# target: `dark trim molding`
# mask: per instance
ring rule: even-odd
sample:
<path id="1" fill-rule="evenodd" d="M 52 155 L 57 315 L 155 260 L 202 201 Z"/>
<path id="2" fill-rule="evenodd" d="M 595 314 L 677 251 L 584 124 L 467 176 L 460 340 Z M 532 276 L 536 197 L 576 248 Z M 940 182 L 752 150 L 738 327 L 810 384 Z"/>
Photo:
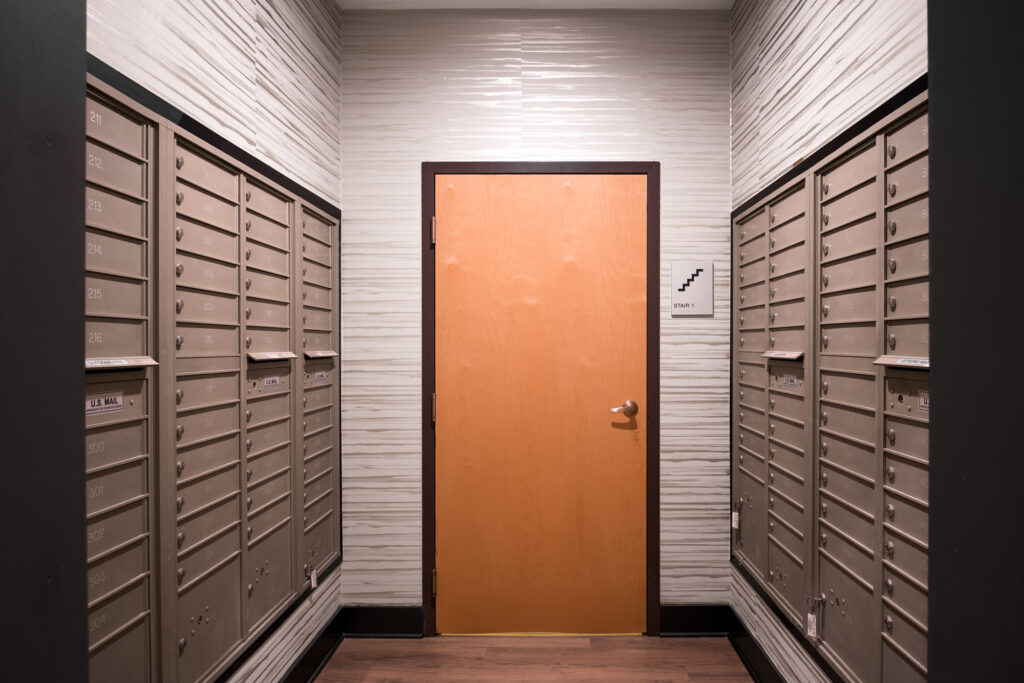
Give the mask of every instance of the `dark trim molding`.
<path id="1" fill-rule="evenodd" d="M 336 621 L 340 620 L 340 629 L 344 636 L 354 638 L 367 637 L 390 638 L 422 638 L 424 621 L 422 606 L 345 606 Z"/>
<path id="2" fill-rule="evenodd" d="M 341 221 L 341 209 L 255 156 L 184 113 L 171 104 L 91 54 L 87 54 L 87 71 L 104 82 L 155 113 L 160 115 L 228 155 L 234 158 L 295 194 L 313 206 L 336 219 Z"/>
<path id="3" fill-rule="evenodd" d="M 422 273 L 422 324 L 423 392 L 421 406 L 422 414 L 423 478 L 423 634 L 436 634 L 436 615 L 432 589 L 432 573 L 435 566 L 436 486 L 434 428 L 431 419 L 431 397 L 436 385 L 435 352 L 435 276 L 434 253 L 431 243 L 431 218 L 434 214 L 434 177 L 438 174 L 645 174 L 648 180 L 647 205 L 647 386 L 646 563 L 647 568 L 646 633 L 653 636 L 660 633 L 660 293 L 660 162 L 423 162 L 422 167 L 421 199 Z"/>

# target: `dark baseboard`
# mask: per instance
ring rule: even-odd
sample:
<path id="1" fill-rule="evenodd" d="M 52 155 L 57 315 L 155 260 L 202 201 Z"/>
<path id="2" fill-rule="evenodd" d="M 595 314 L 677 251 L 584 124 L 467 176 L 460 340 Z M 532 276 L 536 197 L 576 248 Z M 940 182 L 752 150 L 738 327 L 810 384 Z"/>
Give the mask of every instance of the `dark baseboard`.
<path id="1" fill-rule="evenodd" d="M 282 680 L 282 683 L 312 683 L 326 665 L 343 639 L 343 633 L 340 627 L 342 622 L 340 610 L 337 615 L 314 640 L 300 657 L 293 665 Z"/>
<path id="2" fill-rule="evenodd" d="M 345 637 L 415 638 L 423 638 L 424 611 L 422 606 L 345 606 L 338 617 L 341 621 L 341 627 Z"/>

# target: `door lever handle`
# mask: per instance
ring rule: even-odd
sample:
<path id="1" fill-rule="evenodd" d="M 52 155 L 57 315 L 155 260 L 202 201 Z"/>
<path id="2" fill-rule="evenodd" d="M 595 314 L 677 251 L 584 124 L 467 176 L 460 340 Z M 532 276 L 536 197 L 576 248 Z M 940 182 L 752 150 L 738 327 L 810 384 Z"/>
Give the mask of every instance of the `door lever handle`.
<path id="1" fill-rule="evenodd" d="M 638 404 L 631 400 L 626 400 L 621 406 L 610 409 L 610 413 L 620 413 L 627 417 L 633 417 L 637 415 L 638 411 Z"/>

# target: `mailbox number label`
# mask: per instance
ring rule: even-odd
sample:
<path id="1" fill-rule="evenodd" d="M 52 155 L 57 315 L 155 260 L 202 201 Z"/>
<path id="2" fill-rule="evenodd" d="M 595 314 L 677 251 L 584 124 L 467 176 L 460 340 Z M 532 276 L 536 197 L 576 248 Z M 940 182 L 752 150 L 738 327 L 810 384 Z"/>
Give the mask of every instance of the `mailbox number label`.
<path id="1" fill-rule="evenodd" d="M 85 412 L 86 416 L 106 413 L 124 411 L 123 392 L 116 392 L 111 394 L 87 397 L 85 401 Z"/>

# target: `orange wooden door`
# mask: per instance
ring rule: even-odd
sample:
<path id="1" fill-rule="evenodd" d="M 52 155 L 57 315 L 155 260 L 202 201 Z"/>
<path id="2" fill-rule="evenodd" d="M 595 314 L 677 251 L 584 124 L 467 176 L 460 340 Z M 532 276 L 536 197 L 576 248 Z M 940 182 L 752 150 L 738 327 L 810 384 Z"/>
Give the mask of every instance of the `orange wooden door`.
<path id="1" fill-rule="evenodd" d="M 646 175 L 617 175 L 436 175 L 435 208 L 437 221 L 436 268 L 436 624 L 438 633 L 642 633 L 645 627 L 646 321 Z M 633 419 L 609 412 L 629 398 L 640 405 Z"/>

